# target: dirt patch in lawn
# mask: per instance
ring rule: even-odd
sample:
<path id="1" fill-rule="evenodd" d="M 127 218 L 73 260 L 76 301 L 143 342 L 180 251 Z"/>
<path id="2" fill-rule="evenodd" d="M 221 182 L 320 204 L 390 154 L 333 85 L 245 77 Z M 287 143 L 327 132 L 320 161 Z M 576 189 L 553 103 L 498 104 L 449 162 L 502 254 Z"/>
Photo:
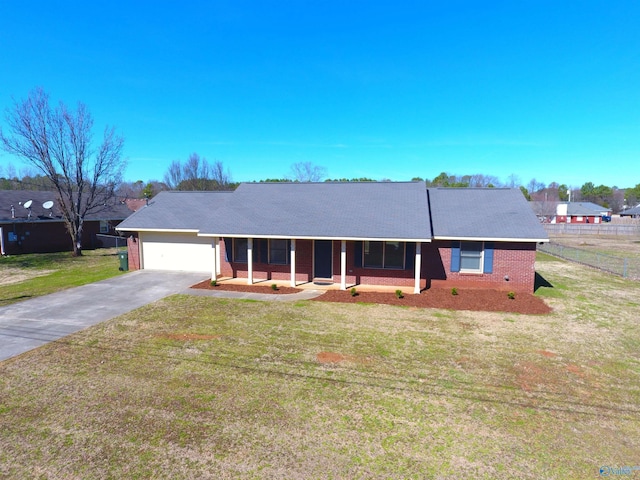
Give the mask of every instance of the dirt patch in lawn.
<path id="1" fill-rule="evenodd" d="M 3 268 L 0 272 L 0 285 L 5 285 L 17 283 L 33 278 L 46 275 L 53 272 L 53 270 L 44 270 L 30 271 L 25 269 L 15 268 Z"/>
<path id="2" fill-rule="evenodd" d="M 273 290 L 270 285 L 243 285 L 219 283 L 215 286 L 210 285 L 210 279 L 196 284 L 190 288 L 222 291 L 226 291 L 245 292 L 267 294 L 292 294 L 300 292 L 300 289 L 289 287 L 278 286 L 277 290 Z"/>
<path id="3" fill-rule="evenodd" d="M 546 357 L 551 358 L 556 357 L 557 355 L 556 353 L 544 350 L 539 350 L 538 353 Z"/>
<path id="4" fill-rule="evenodd" d="M 349 362 L 362 364 L 366 364 L 370 363 L 370 359 L 366 358 L 362 358 L 350 355 L 344 355 L 339 353 L 333 352 L 324 351 L 317 354 L 316 357 L 317 361 L 324 364 L 333 363 Z"/>
<path id="5" fill-rule="evenodd" d="M 487 289 L 458 289 L 458 295 L 452 295 L 451 290 L 441 289 L 430 289 L 416 295 L 412 294 L 403 295 L 403 298 L 397 298 L 394 292 L 359 292 L 356 296 L 352 296 L 349 291 L 331 290 L 312 300 L 318 301 L 352 303 L 365 303 L 386 304 L 411 307 L 480 311 L 494 311 L 527 314 L 546 314 L 551 312 L 551 308 L 540 298 L 531 294 L 517 293 L 513 299 L 508 298 L 507 292 Z"/>

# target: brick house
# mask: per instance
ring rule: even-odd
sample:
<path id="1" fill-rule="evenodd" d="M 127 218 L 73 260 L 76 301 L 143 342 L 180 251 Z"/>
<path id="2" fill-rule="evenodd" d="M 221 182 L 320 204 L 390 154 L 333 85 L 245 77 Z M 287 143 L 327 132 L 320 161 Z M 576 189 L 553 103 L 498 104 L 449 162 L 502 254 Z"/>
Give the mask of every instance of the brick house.
<path id="1" fill-rule="evenodd" d="M 601 223 L 603 216 L 611 216 L 612 210 L 591 202 L 561 202 L 557 204 L 556 215 L 551 221 L 551 223 L 566 223 L 579 224 L 584 223 L 596 224 Z"/>
<path id="2" fill-rule="evenodd" d="M 130 268 L 200 271 L 214 278 L 246 278 L 249 284 L 261 280 L 285 280 L 293 286 L 306 282 L 333 283 L 343 289 L 356 285 L 384 285 L 413 288 L 414 294 L 432 286 L 477 286 L 530 292 L 534 289 L 536 243 L 548 241 L 546 234 L 520 191 L 513 189 L 464 189 L 426 188 L 422 182 L 372 182 L 352 183 L 326 182 L 322 183 L 245 183 L 232 192 L 161 192 L 144 207 L 119 225 L 117 229 L 128 235 Z"/>
<path id="3" fill-rule="evenodd" d="M 44 191 L 0 190 L 0 248 L 2 255 L 8 255 L 30 253 L 46 253 L 72 250 L 73 245 L 57 202 L 55 192 Z M 126 206 L 118 202 L 107 204 L 97 212 L 87 215 L 84 222 L 82 240 L 83 248 L 90 249 L 102 247 L 101 235 L 117 235 L 115 227 L 132 213 Z"/>

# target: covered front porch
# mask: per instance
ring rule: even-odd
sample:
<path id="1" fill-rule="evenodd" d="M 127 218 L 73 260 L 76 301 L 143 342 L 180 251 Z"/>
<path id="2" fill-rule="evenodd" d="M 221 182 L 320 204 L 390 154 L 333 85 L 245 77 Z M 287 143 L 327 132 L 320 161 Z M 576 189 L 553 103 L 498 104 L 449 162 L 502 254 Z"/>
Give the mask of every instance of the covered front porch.
<path id="1" fill-rule="evenodd" d="M 235 237 L 218 235 L 212 236 L 213 260 L 211 279 L 223 282 L 240 282 L 250 285 L 264 283 L 301 288 L 322 288 L 346 290 L 356 286 L 359 290 L 394 291 L 398 289 L 410 290 L 417 295 L 426 285 L 426 279 L 423 273 L 422 243 L 430 239 L 409 240 L 405 239 L 333 239 L 329 238 Z"/>

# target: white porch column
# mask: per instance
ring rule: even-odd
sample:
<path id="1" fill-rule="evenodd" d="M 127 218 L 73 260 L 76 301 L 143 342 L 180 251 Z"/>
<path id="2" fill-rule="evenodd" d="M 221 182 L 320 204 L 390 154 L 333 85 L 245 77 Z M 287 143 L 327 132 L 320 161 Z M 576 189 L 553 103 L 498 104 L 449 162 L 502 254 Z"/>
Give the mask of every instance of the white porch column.
<path id="1" fill-rule="evenodd" d="M 421 261 L 421 242 L 416 242 L 415 260 L 414 264 L 415 272 L 415 279 L 414 294 L 420 294 L 420 283 Z"/>
<path id="2" fill-rule="evenodd" d="M 219 275 L 221 274 L 221 253 L 219 243 L 221 239 L 220 237 L 215 237 L 215 248 L 216 250 L 215 254 L 216 270 L 216 274 Z"/>
<path id="3" fill-rule="evenodd" d="M 218 237 L 214 237 L 212 244 L 213 254 L 213 262 L 211 280 L 213 281 L 217 280 L 217 276 L 219 272 L 219 265 L 218 256 L 219 250 L 218 241 Z"/>
<path id="4" fill-rule="evenodd" d="M 252 253 L 253 247 L 253 238 L 247 238 L 247 259 L 248 271 L 247 284 L 252 286 L 253 282 L 253 257 Z"/>
<path id="5" fill-rule="evenodd" d="M 340 261 L 341 269 L 341 273 L 340 290 L 346 290 L 346 240 L 341 240 L 341 254 Z"/>
<path id="6" fill-rule="evenodd" d="M 296 239 L 291 239 L 290 244 L 290 264 L 291 270 L 290 287 L 296 287 L 296 254 L 295 256 L 296 250 Z"/>

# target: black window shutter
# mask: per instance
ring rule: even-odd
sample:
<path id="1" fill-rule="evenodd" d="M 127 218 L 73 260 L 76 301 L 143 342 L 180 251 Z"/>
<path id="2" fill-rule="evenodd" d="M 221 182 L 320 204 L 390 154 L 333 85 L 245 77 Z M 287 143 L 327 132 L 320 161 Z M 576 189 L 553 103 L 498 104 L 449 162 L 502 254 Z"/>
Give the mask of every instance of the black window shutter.
<path id="1" fill-rule="evenodd" d="M 259 263 L 261 260 L 261 253 L 262 243 L 265 241 L 262 239 L 256 239 L 254 238 L 252 242 L 252 259 L 253 263 Z"/>
<path id="2" fill-rule="evenodd" d="M 415 263 L 415 242 L 405 242 L 405 270 L 413 270 Z"/>
<path id="3" fill-rule="evenodd" d="M 229 263 L 233 261 L 233 239 L 231 238 L 226 237 L 224 238 L 225 250 L 225 260 Z"/>
<path id="4" fill-rule="evenodd" d="M 362 260 L 363 242 L 361 241 L 355 241 L 354 244 L 354 266 L 360 268 L 358 267 L 362 267 Z"/>

